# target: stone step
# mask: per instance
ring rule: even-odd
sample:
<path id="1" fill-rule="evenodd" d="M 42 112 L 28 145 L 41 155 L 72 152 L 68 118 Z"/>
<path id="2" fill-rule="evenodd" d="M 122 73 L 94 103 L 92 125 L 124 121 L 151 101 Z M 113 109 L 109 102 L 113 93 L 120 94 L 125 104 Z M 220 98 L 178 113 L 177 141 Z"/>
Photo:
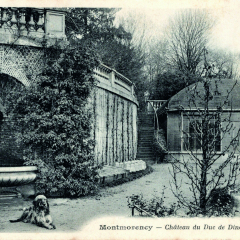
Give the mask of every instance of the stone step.
<path id="1" fill-rule="evenodd" d="M 152 133 L 147 133 L 139 132 L 139 136 L 142 137 L 146 137 L 151 138 L 149 137 L 153 138 L 154 136 L 154 134 Z"/>
<path id="2" fill-rule="evenodd" d="M 149 132 L 154 133 L 154 129 L 151 127 L 143 126 L 145 127 L 140 127 L 139 130 L 141 132 Z"/>
<path id="3" fill-rule="evenodd" d="M 139 135 L 144 136 L 153 137 L 154 135 L 153 131 L 152 133 L 150 132 L 139 132 Z"/>
<path id="4" fill-rule="evenodd" d="M 141 135 L 140 134 L 139 139 L 143 140 L 147 139 L 145 140 L 152 140 L 153 138 L 153 136 L 149 136 Z"/>
<path id="5" fill-rule="evenodd" d="M 138 150 L 145 150 L 152 149 L 152 145 L 148 144 L 150 145 L 145 144 L 141 144 L 140 146 L 139 144 Z"/>
<path id="6" fill-rule="evenodd" d="M 140 151 L 139 150 L 138 155 L 141 155 L 146 156 L 151 155 L 154 153 L 150 150 L 146 151 Z"/>
<path id="7" fill-rule="evenodd" d="M 142 145 L 144 144 L 140 145 L 138 149 L 140 150 L 151 149 L 152 149 L 152 145 Z"/>
<path id="8" fill-rule="evenodd" d="M 148 136 L 140 135 L 139 140 L 145 140 L 150 141 L 148 140 L 153 140 L 153 136 Z"/>
<path id="9" fill-rule="evenodd" d="M 154 155 L 149 153 L 149 154 L 144 155 L 144 154 L 139 153 L 137 156 L 137 158 L 141 159 L 142 158 L 146 159 L 151 158 L 155 157 L 154 156 Z"/>
<path id="10" fill-rule="evenodd" d="M 139 134 L 139 140 L 140 138 L 145 139 L 153 139 L 153 135 L 149 135 Z"/>
<path id="11" fill-rule="evenodd" d="M 149 150 L 150 151 L 138 151 L 137 155 L 146 156 L 147 157 L 148 156 L 152 156 L 154 154 L 153 151 Z"/>
<path id="12" fill-rule="evenodd" d="M 139 146 L 152 146 L 153 144 L 153 140 L 151 139 L 147 140 L 148 139 L 143 140 L 141 140 L 143 141 L 139 140 Z"/>
<path id="13" fill-rule="evenodd" d="M 153 137 L 151 136 L 147 137 L 142 135 L 139 137 L 139 140 L 144 141 L 153 141 Z"/>
<path id="14" fill-rule="evenodd" d="M 151 135 L 147 136 L 143 134 L 139 134 L 139 140 L 140 138 L 143 139 L 153 139 L 154 138 L 153 135 Z"/>
<path id="15" fill-rule="evenodd" d="M 151 161 L 154 162 L 154 158 L 144 159 L 146 158 L 139 158 L 142 160 L 147 163 L 147 162 Z"/>
<path id="16" fill-rule="evenodd" d="M 139 122 L 139 126 L 148 126 L 151 127 L 149 126 L 153 127 L 154 122 L 153 122 L 149 120 L 148 120 L 144 122 Z"/>
<path id="17" fill-rule="evenodd" d="M 150 145 L 142 144 L 138 146 L 138 151 L 144 151 L 149 149 L 149 150 L 153 148 L 152 145 Z"/>
<path id="18" fill-rule="evenodd" d="M 146 164 L 151 166 L 151 165 L 155 164 L 155 161 L 153 160 L 146 160 L 146 162 L 145 160 Z"/>
<path id="19" fill-rule="evenodd" d="M 139 130 L 140 132 L 149 133 L 154 133 L 154 129 L 147 127 L 143 127 L 145 128 L 140 128 Z"/>
<path id="20" fill-rule="evenodd" d="M 141 159 L 146 160 L 149 165 L 152 165 L 154 162 L 154 155 L 152 149 L 153 142 L 154 136 L 154 115 L 152 114 L 141 113 L 139 116 L 139 139 L 138 143 L 139 143 L 137 155 L 137 159 Z"/>
<path id="21" fill-rule="evenodd" d="M 142 149 L 143 148 L 138 148 L 138 153 L 152 153 L 152 151 L 153 153 L 152 148 L 148 148 Z"/>
<path id="22" fill-rule="evenodd" d="M 146 162 L 147 165 L 152 165 L 156 162 L 155 161 L 152 157 L 152 159 L 140 159 L 143 160 L 145 162 Z"/>
<path id="23" fill-rule="evenodd" d="M 142 151 L 138 152 L 138 155 L 146 156 L 150 156 L 148 155 L 152 156 L 153 154 L 153 152 L 152 151 L 144 152 L 140 152 Z"/>

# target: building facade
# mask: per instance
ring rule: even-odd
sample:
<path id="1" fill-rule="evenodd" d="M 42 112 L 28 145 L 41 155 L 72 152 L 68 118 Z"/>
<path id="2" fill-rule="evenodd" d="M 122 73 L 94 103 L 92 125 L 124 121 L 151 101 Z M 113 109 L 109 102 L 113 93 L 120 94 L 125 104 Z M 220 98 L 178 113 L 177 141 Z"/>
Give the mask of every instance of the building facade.
<path id="1" fill-rule="evenodd" d="M 203 130 L 204 119 L 207 119 L 208 123 L 207 124 L 209 136 L 211 143 L 212 152 L 217 155 L 221 155 L 227 148 L 230 153 L 232 149 L 228 146 L 234 141 L 238 141 L 240 125 L 240 98 L 239 93 L 240 89 L 240 85 L 238 81 L 231 79 L 212 79 L 209 84 L 208 95 L 206 93 L 206 86 L 203 81 L 191 85 L 182 90 L 171 98 L 168 102 L 166 112 L 161 109 L 157 112 L 161 113 L 159 117 L 160 121 L 166 121 L 167 125 L 166 124 L 168 155 L 169 159 L 173 158 L 180 159 L 195 154 L 201 156 L 202 152 Z M 224 154 L 221 158 L 226 158 L 228 154 Z M 239 146 L 236 151 L 236 154 L 239 154 Z"/>

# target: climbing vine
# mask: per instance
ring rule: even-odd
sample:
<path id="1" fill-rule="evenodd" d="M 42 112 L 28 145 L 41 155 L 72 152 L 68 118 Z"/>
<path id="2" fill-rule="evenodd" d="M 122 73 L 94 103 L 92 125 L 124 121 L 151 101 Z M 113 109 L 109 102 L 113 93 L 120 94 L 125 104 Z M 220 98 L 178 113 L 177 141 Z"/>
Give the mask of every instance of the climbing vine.
<path id="1" fill-rule="evenodd" d="M 94 166 L 94 142 L 91 138 L 92 112 L 87 106 L 87 100 L 94 86 L 93 69 L 98 63 L 93 51 L 90 46 L 84 45 L 78 45 L 74 46 L 66 46 L 62 48 L 57 47 L 49 49 L 45 52 L 46 62 L 43 72 L 31 81 L 35 82 L 18 97 L 17 103 L 14 108 L 14 117 L 20 119 L 18 123 L 22 130 L 21 139 L 24 145 L 24 161 L 25 165 L 33 165 L 37 166 L 39 171 L 36 183 L 37 191 L 48 195 L 53 195 L 59 193 L 63 196 L 68 196 L 75 197 L 92 193 L 97 189 L 97 171 L 98 166 Z"/>

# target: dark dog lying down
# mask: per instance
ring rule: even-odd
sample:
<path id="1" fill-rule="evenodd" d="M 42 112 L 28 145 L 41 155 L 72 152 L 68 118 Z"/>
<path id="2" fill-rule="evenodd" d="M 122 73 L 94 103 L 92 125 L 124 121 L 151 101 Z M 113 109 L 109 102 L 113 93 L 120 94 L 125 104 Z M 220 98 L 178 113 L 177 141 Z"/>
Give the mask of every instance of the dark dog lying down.
<path id="1" fill-rule="evenodd" d="M 38 195 L 34 200 L 33 202 L 33 206 L 32 206 L 29 208 L 24 209 L 22 216 L 18 219 L 14 220 L 10 220 L 10 222 L 19 222 L 21 221 L 25 223 L 30 223 L 38 225 L 36 226 L 44 227 L 48 229 L 54 229 L 56 228 L 52 221 L 52 219 L 50 215 L 49 204 L 47 198 L 43 195 Z"/>

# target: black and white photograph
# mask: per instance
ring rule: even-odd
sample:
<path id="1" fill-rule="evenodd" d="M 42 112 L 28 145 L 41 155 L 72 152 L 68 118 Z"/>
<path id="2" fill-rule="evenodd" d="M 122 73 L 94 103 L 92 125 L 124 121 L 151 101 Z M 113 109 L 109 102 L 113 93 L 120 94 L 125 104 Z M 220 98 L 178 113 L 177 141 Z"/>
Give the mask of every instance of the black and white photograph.
<path id="1" fill-rule="evenodd" d="M 151 0 L 115 1 L 91 0 L 45 1 L 0 1 L 0 239 L 239 239 L 240 225 L 240 2 L 219 0 L 198 1 L 159 1 Z"/>

